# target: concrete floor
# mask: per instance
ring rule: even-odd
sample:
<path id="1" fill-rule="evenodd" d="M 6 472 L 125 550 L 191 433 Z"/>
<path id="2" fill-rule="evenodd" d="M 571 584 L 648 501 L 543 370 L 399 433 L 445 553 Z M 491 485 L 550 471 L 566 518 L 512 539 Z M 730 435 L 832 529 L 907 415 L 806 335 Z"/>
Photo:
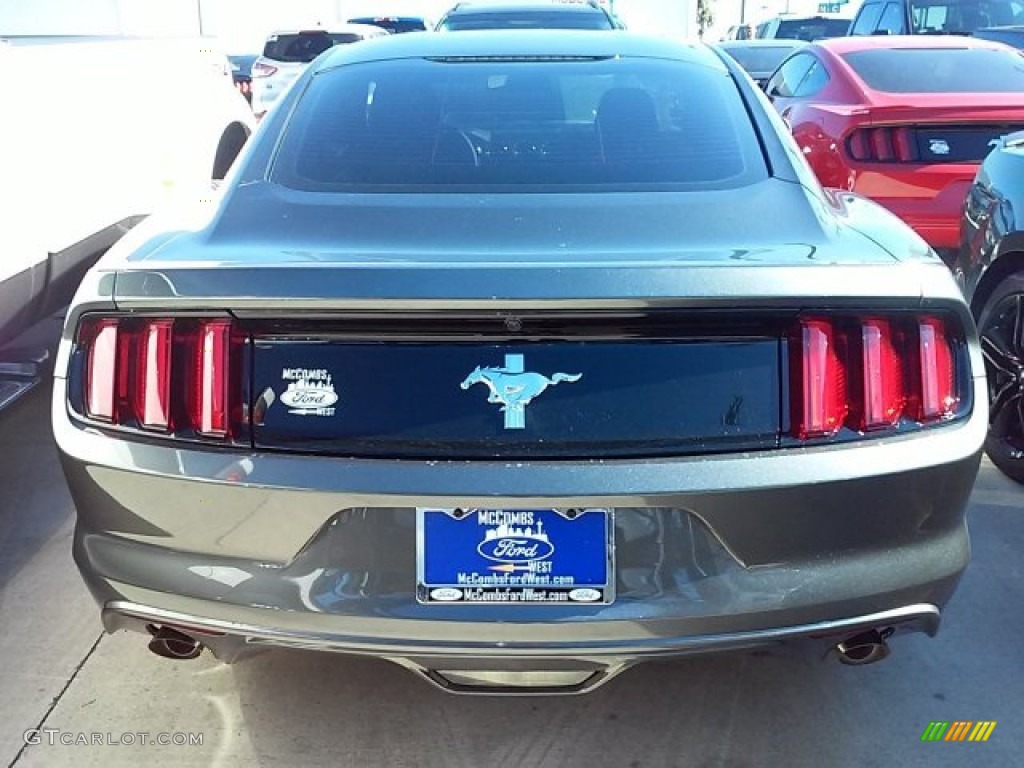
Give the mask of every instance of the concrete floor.
<path id="1" fill-rule="evenodd" d="M 206 655 L 193 662 L 176 663 L 149 655 L 141 635 L 102 635 L 96 607 L 81 583 L 70 556 L 73 513 L 49 431 L 48 392 L 40 390 L 0 417 L 0 766 L 135 766 L 144 762 L 180 766 L 454 766 L 458 767 L 583 766 L 742 768 L 748 766 L 1024 766 L 1024 657 L 1024 492 L 985 463 L 971 502 L 974 562 L 947 612 L 939 638 L 910 637 L 896 642 L 890 660 L 865 668 L 849 668 L 784 649 L 641 666 L 584 697 L 499 699 L 447 696 L 386 662 L 277 650 L 228 667 Z M 922 743 L 919 738 L 930 720 L 998 720 L 988 743 Z M 24 745 L 25 730 L 57 729 L 69 738 L 134 739 L 136 744 L 68 745 L 54 744 Z M 162 732 L 202 734 L 203 745 L 141 746 Z"/>

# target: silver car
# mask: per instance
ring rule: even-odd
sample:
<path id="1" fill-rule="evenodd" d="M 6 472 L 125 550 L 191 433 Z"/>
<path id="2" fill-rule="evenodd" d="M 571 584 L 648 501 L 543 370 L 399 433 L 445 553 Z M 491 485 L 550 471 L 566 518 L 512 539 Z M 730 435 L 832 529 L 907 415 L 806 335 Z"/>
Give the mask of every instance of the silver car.
<path id="1" fill-rule="evenodd" d="M 267 38 L 261 55 L 256 59 L 251 68 L 250 101 L 255 115 L 262 116 L 278 101 L 288 88 L 317 56 L 334 46 L 348 44 L 389 34 L 387 30 L 370 24 L 340 24 L 327 29 L 293 30 L 275 32 Z"/>
<path id="2" fill-rule="evenodd" d="M 732 59 L 713 50 L 620 32 L 492 32 L 399 36 L 333 49 L 299 78 L 244 152 L 217 201 L 139 225 L 89 273 L 70 309 L 56 369 L 52 423 L 79 516 L 73 553 L 110 630 L 148 631 L 150 648 L 164 657 L 191 658 L 206 646 L 225 662 L 273 645 L 390 658 L 450 692 L 582 692 L 642 660 L 800 641 L 828 648 L 850 665 L 882 659 L 897 632 L 933 633 L 970 557 L 964 514 L 986 430 L 984 373 L 972 318 L 948 270 L 908 228 L 869 200 L 821 190 L 773 109 Z"/>

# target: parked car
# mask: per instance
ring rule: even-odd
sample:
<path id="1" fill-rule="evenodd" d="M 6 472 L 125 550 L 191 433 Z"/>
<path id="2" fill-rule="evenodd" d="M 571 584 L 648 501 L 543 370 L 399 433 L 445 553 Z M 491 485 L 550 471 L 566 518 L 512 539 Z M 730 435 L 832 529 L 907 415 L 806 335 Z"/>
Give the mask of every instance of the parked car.
<path id="1" fill-rule="evenodd" d="M 379 27 L 392 34 L 398 34 L 419 31 L 425 31 L 431 28 L 422 17 L 412 16 L 362 16 L 347 20 L 349 24 L 371 25 Z"/>
<path id="2" fill-rule="evenodd" d="M 436 26 L 436 31 L 445 32 L 490 29 L 572 29 L 603 30 L 624 28 L 622 23 L 601 5 L 590 0 L 583 2 L 567 2 L 555 0 L 472 0 L 458 3 L 445 13 Z"/>
<path id="3" fill-rule="evenodd" d="M 754 39 L 755 34 L 753 27 L 749 24 L 742 24 L 729 27 L 722 39 L 724 41 L 742 41 Z"/>
<path id="4" fill-rule="evenodd" d="M 763 88 L 782 62 L 788 56 L 801 46 L 805 45 L 805 41 L 779 39 L 775 40 L 736 40 L 719 43 L 717 47 L 735 59 L 746 72 L 754 79 L 758 86 Z"/>
<path id="5" fill-rule="evenodd" d="M 882 659 L 895 632 L 934 632 L 970 555 L 964 511 L 978 468 L 988 413 L 974 320 L 950 271 L 894 215 L 855 194 L 823 192 L 761 94 L 733 60 L 708 48 L 627 33 L 539 31 L 396 36 L 333 50 L 312 64 L 269 114 L 215 206 L 141 225 L 89 273 L 68 315 L 54 382 L 54 430 L 78 516 L 73 552 L 109 629 L 151 631 L 150 648 L 164 656 L 191 658 L 203 644 L 224 660 L 271 645 L 378 655 L 409 667 L 448 691 L 493 693 L 585 692 L 641 660 L 806 639 L 853 665 Z"/>
<path id="6" fill-rule="evenodd" d="M 791 127 L 798 144 L 823 185 L 858 192 L 891 209 L 950 261 L 960 243 L 960 218 L 966 193 L 990 145 L 1006 132 L 1024 127 L 1024 58 L 1001 44 L 958 36 L 845 37 L 808 45 L 792 55 L 771 79 L 765 91 Z"/>
<path id="7" fill-rule="evenodd" d="M 45 340 L 55 341 L 57 323 L 46 333 L 30 333 L 69 303 L 87 267 L 136 223 L 178 195 L 194 200 L 210 197 L 212 181 L 222 179 L 246 141 L 252 126 L 252 115 L 231 84 L 225 55 L 198 39 L 165 39 L 43 36 L 16 38 L 0 46 L 0 69 L 13 75 L 5 80 L 3 129 L 0 144 L 0 343 L 0 409 L 10 404 L 37 384 L 47 356 Z M 177 92 L 174 110 L 167 110 L 167 92 L 152 87 L 152 72 L 165 70 L 167 61 L 175 61 Z"/>
<path id="8" fill-rule="evenodd" d="M 781 14 L 758 25 L 755 36 L 759 39 L 795 39 L 807 41 L 846 36 L 851 20 L 848 16 L 829 14 L 819 14 L 808 16 L 792 14 Z"/>
<path id="9" fill-rule="evenodd" d="M 974 35 L 979 29 L 998 26 L 1024 24 L 1024 3 L 1020 0 L 864 0 L 850 27 L 850 35 L 937 35 L 941 34 Z"/>
<path id="10" fill-rule="evenodd" d="M 967 196 L 962 223 L 961 245 L 955 268 L 978 322 L 985 362 L 990 400 L 989 434 L 984 447 L 991 461 L 1017 483 L 1024 483 L 1024 364 L 1024 194 L 1024 132 L 1001 137 L 981 166 Z"/>
<path id="11" fill-rule="evenodd" d="M 336 45 L 349 44 L 363 40 L 388 35 L 387 31 L 377 26 L 348 24 L 333 27 L 329 30 L 320 28 L 302 31 L 284 31 L 273 33 L 268 37 L 262 53 L 252 65 L 251 104 L 255 115 L 261 116 L 280 99 L 282 95 L 316 57 Z"/>
<path id="12" fill-rule="evenodd" d="M 1024 24 L 1021 25 L 983 28 L 977 29 L 972 32 L 972 36 L 997 42 L 1000 42 L 1010 46 L 1024 51 Z"/>
<path id="13" fill-rule="evenodd" d="M 236 88 L 250 104 L 252 99 L 251 95 L 252 67 L 259 55 L 255 54 L 235 54 L 229 56 L 233 82 Z"/>

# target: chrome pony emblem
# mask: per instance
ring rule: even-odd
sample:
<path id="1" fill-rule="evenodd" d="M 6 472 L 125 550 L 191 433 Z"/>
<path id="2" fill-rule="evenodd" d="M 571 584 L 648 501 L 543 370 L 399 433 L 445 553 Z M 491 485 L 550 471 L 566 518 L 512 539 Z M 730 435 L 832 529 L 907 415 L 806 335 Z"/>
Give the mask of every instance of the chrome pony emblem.
<path id="1" fill-rule="evenodd" d="M 466 390 L 476 383 L 484 383 L 489 391 L 487 403 L 499 403 L 503 406 L 500 410 L 504 413 L 504 429 L 525 429 L 525 407 L 549 387 L 562 382 L 572 383 L 580 380 L 582 374 L 555 373 L 550 378 L 538 373 L 524 371 L 524 356 L 520 354 L 506 354 L 504 367 L 477 367 L 461 384 L 461 389 Z"/>
<path id="2" fill-rule="evenodd" d="M 945 139 L 929 139 L 929 151 L 935 155 L 946 155 L 950 154 L 950 145 Z"/>

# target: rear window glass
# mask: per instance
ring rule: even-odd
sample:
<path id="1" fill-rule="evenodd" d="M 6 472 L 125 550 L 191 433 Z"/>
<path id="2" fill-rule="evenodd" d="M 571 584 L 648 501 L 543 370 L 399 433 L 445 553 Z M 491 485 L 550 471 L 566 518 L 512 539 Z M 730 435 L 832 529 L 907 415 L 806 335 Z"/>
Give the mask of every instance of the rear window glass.
<path id="1" fill-rule="evenodd" d="M 846 19 L 811 18 L 807 19 L 790 19 L 781 21 L 775 36 L 776 38 L 795 39 L 810 41 L 832 37 L 846 36 L 850 25 L 850 20 Z"/>
<path id="2" fill-rule="evenodd" d="M 318 74 L 300 99 L 282 141 L 271 179 L 292 188 L 385 191 L 421 187 L 439 190 L 521 190 L 626 189 L 642 185 L 708 184 L 736 187 L 768 176 L 757 138 L 733 81 L 726 73 L 702 66 L 657 59 L 612 58 L 574 61 L 461 61 L 399 60 L 348 65 Z"/>
<path id="3" fill-rule="evenodd" d="M 278 61 L 287 62 L 309 63 L 322 53 L 335 45 L 351 43 L 363 39 L 362 35 L 351 33 L 310 32 L 306 33 L 276 35 L 269 38 L 266 43 L 263 52 L 264 57 Z"/>
<path id="4" fill-rule="evenodd" d="M 790 44 L 782 46 L 737 46 L 733 47 L 723 46 L 724 50 L 739 63 L 744 70 L 751 73 L 770 74 L 774 72 L 782 62 L 794 49 Z"/>
<path id="5" fill-rule="evenodd" d="M 962 49 L 915 49 L 874 49 L 847 53 L 842 56 L 870 89 L 896 93 L 958 93 L 976 92 L 999 93 L 1024 93 L 1024 57 L 1010 50 Z"/>
<path id="6" fill-rule="evenodd" d="M 422 31 L 426 30 L 426 26 L 422 19 L 416 18 L 365 17 L 349 19 L 349 23 L 365 24 L 379 27 L 393 34 L 397 34 L 418 31 Z"/>
<path id="7" fill-rule="evenodd" d="M 980 28 L 1024 24 L 1024 0 L 911 0 L 911 18 L 915 33 L 934 34 L 964 34 L 972 32 Z"/>
<path id="8" fill-rule="evenodd" d="M 461 31 L 491 29 L 559 29 L 605 30 L 614 28 L 611 20 L 603 13 L 597 11 L 591 12 L 555 10 L 535 10 L 531 9 L 513 12 L 492 12 L 460 13 L 447 18 L 439 25 L 442 31 Z"/>

